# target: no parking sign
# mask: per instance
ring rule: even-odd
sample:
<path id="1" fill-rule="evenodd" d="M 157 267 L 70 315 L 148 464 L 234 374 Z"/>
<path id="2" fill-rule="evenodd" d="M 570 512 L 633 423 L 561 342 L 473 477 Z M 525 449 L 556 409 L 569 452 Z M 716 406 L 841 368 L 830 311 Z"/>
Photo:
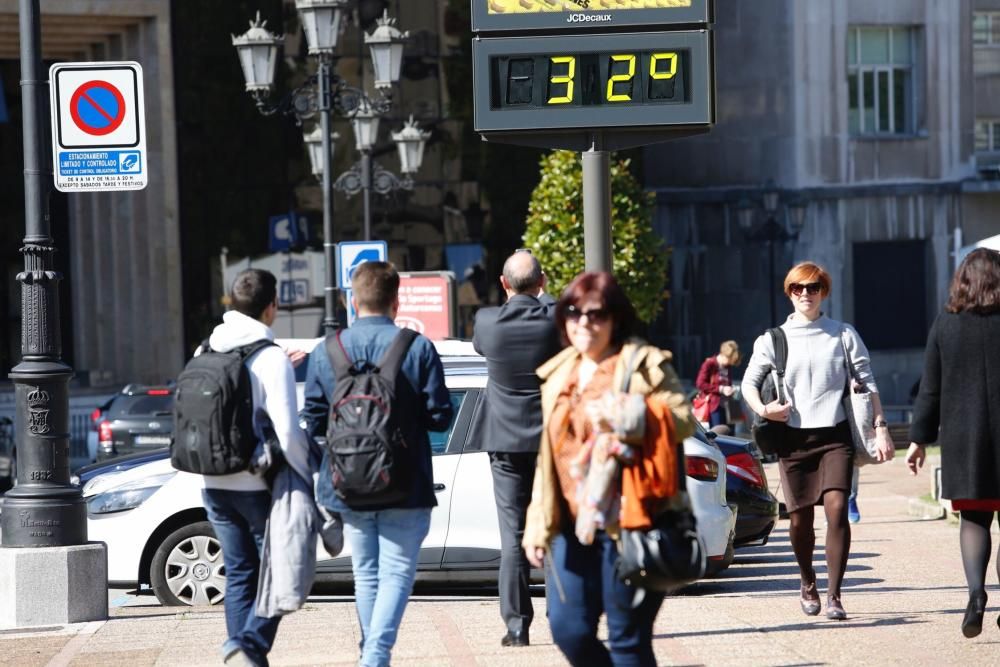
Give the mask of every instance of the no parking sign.
<path id="1" fill-rule="evenodd" d="M 51 66 L 49 72 L 50 78 L 54 172 L 56 189 L 66 192 L 144 189 L 148 183 L 142 69 L 137 62 L 97 62 L 93 63 L 58 63 Z"/>

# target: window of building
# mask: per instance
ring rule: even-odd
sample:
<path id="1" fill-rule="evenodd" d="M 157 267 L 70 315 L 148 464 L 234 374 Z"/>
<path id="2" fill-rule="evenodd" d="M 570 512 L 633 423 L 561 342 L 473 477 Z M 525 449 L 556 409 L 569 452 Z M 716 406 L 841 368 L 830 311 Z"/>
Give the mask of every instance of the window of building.
<path id="1" fill-rule="evenodd" d="M 973 43 L 977 46 L 1000 45 L 1000 12 L 973 12 Z"/>
<path id="2" fill-rule="evenodd" d="M 869 349 L 878 350 L 924 347 L 927 334 L 928 290 L 924 277 L 928 275 L 928 244 L 924 240 L 854 243 L 853 248 L 853 267 L 854 325 Z"/>
<path id="3" fill-rule="evenodd" d="M 848 116 L 849 132 L 853 135 L 895 135 L 914 133 L 914 87 L 915 39 L 916 29 L 909 27 L 849 27 L 848 32 Z"/>
<path id="4" fill-rule="evenodd" d="M 975 152 L 987 152 L 1000 151 L 1000 119 L 991 119 L 977 118 L 975 122 Z"/>

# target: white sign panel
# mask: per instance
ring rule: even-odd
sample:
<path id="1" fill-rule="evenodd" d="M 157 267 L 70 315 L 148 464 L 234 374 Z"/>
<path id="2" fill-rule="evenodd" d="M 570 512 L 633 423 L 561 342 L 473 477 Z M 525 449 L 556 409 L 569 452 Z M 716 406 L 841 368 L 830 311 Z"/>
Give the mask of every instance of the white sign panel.
<path id="1" fill-rule="evenodd" d="M 339 282 L 338 286 L 343 289 L 351 289 L 351 276 L 358 265 L 368 261 L 387 261 L 388 254 L 386 241 L 361 241 L 359 242 L 342 242 L 337 245 L 337 265 Z"/>
<path id="2" fill-rule="evenodd" d="M 49 71 L 51 98 L 53 162 L 56 189 L 65 192 L 137 190 L 147 187 L 148 179 L 142 69 L 137 62 L 78 62 L 53 64 Z"/>

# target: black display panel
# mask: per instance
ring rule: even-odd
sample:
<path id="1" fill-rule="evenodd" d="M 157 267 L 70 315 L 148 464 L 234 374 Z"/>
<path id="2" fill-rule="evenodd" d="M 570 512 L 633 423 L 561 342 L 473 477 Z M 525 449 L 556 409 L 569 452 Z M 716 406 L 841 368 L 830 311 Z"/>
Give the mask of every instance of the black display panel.
<path id="1" fill-rule="evenodd" d="M 711 23 L 713 19 L 711 0 L 472 0 L 472 28 L 473 32 L 543 30 L 551 33 L 553 29 L 584 30 L 624 27 L 684 26 Z"/>

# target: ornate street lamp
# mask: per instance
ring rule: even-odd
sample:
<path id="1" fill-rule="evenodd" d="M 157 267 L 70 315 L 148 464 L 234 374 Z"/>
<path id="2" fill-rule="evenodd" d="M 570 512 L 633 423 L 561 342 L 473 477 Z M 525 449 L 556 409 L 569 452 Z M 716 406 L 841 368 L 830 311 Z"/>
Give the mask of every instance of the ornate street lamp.
<path id="1" fill-rule="evenodd" d="M 340 36 L 343 12 L 349 8 L 350 0 L 296 0 L 295 5 L 299 15 L 306 38 L 309 55 L 331 55 L 335 53 Z"/>
<path id="2" fill-rule="evenodd" d="M 375 112 L 367 98 L 361 98 L 351 121 L 354 132 L 357 150 L 363 152 L 372 150 L 376 143 L 380 121 L 380 115 Z"/>
<path id="3" fill-rule="evenodd" d="M 404 46 L 409 36 L 408 32 L 402 32 L 395 27 L 395 19 L 390 18 L 387 9 L 377 22 L 378 26 L 371 35 L 366 35 L 365 43 L 369 45 L 374 69 L 375 88 L 389 88 L 399 81 L 403 56 Z"/>
<path id="4" fill-rule="evenodd" d="M 422 164 L 424 151 L 427 141 L 432 133 L 420 130 L 411 114 L 402 131 L 392 134 L 392 139 L 396 142 L 399 154 L 402 174 L 412 174 L 417 172 Z"/>
<path id="5" fill-rule="evenodd" d="M 255 21 L 250 21 L 250 29 L 240 36 L 232 35 L 232 42 L 237 50 L 245 81 L 246 91 L 253 93 L 255 97 L 270 93 L 274 83 L 278 47 L 283 43 L 283 38 L 266 30 L 266 20 L 262 22 L 258 11 Z"/>
<path id="6" fill-rule="evenodd" d="M 303 135 L 303 140 L 307 148 L 313 175 L 321 179 L 324 172 L 323 153 L 323 134 L 321 126 L 317 125 L 312 132 Z M 335 141 L 340 138 L 339 134 L 335 132 L 330 135 L 330 152 L 329 159 L 332 164 L 335 152 Z"/>

